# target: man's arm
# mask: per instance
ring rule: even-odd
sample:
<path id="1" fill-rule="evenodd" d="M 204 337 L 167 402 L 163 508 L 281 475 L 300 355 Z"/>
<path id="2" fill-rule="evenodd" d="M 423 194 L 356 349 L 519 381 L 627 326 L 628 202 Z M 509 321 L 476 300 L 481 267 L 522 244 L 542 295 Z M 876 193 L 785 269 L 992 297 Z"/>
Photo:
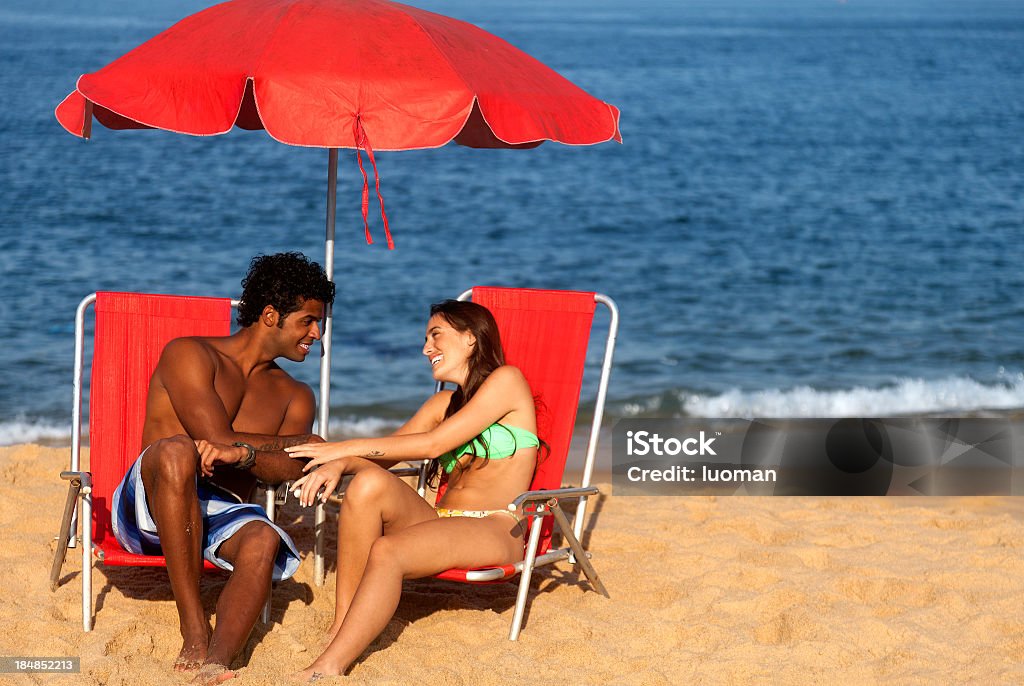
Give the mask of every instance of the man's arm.
<path id="1" fill-rule="evenodd" d="M 482 384 L 474 396 L 459 410 L 443 420 L 439 419 L 434 427 L 419 433 L 397 433 L 387 437 L 359 438 L 316 445 L 297 446 L 287 450 L 294 457 L 310 458 L 303 471 L 308 472 L 319 465 L 345 458 L 369 459 L 379 463 L 392 460 L 421 459 L 432 459 L 471 441 L 488 427 L 514 412 L 521 412 L 523 417 L 534 412 L 534 401 L 528 383 L 520 370 L 510 365 L 505 365 L 493 371 Z M 446 399 L 439 398 L 437 394 L 421 408 L 426 416 L 442 411 L 441 404 L 447 407 Z M 426 429 L 426 422 L 419 427 Z"/>
<path id="2" fill-rule="evenodd" d="M 176 415 L 188 435 L 196 441 L 201 457 L 201 468 L 204 475 L 211 475 L 215 464 L 234 464 L 245 459 L 248 453 L 247 448 L 232 446 L 236 442 L 248 443 L 258 449 L 256 466 L 250 471 L 259 479 L 269 484 L 300 477 L 303 464 L 283 452 L 285 446 L 322 441 L 320 437 L 310 433 L 315 407 L 312 391 L 303 384 L 295 384 L 305 392 L 297 392 L 289 404 L 280 432 L 292 435 L 275 435 L 234 432 L 223 401 L 214 388 L 216 372 L 215 363 L 206 347 L 200 341 L 184 338 L 172 341 L 165 347 L 158 367 L 161 379 Z"/>
<path id="3" fill-rule="evenodd" d="M 275 484 L 300 478 L 303 474 L 302 468 L 307 461 L 290 457 L 283 449 L 294 445 L 323 442 L 323 438 L 311 432 L 316 409 L 315 398 L 312 391 L 306 384 L 296 382 L 296 390 L 290 402 L 280 429 L 281 436 L 266 436 L 258 434 L 235 434 L 244 437 L 235 440 L 253 445 L 256 449 L 256 462 L 250 471 L 262 482 Z M 247 441 L 245 437 L 254 439 Z"/>

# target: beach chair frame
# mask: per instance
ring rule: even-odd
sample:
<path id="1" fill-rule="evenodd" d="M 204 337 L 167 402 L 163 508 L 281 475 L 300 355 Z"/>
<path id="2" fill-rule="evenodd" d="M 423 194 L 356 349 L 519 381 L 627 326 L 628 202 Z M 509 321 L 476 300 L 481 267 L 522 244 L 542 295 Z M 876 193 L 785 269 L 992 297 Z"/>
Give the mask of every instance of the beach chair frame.
<path id="1" fill-rule="evenodd" d="M 60 573 L 69 548 L 77 547 L 81 537 L 82 575 L 82 625 L 85 632 L 92 631 L 92 571 L 93 555 L 101 562 L 105 562 L 103 551 L 94 545 L 92 529 L 92 500 L 93 482 L 91 472 L 81 470 L 83 380 L 85 365 L 85 327 L 87 310 L 97 302 L 97 292 L 84 297 L 76 309 L 72 415 L 72 441 L 69 470 L 61 472 L 60 478 L 69 482 L 69 488 L 62 516 L 57 546 L 50 573 L 50 589 L 54 592 L 59 584 Z M 137 556 L 132 566 L 164 567 L 161 556 Z M 278 488 L 260 484 L 265 491 L 268 516 L 273 520 L 274 502 Z M 270 599 L 260 615 L 264 623 L 270 622 Z M 217 568 L 204 559 L 204 569 L 213 570 Z M 230 299 L 230 306 L 236 309 L 241 301 Z M 76 534 L 81 521 L 81 535 Z"/>
<path id="2" fill-rule="evenodd" d="M 610 597 L 591 562 L 591 553 L 584 548 L 581 540 L 589 498 L 600 493 L 591 483 L 603 417 L 619 322 L 619 309 L 611 297 L 598 293 L 591 293 L 596 304 L 604 306 L 609 311 L 609 320 L 595 402 L 594 413 L 590 428 L 581 483 L 579 487 L 526 491 L 507 506 L 512 511 L 522 511 L 528 520 L 530 533 L 525 544 L 524 559 L 514 564 L 470 570 L 450 570 L 435 576 L 440 579 L 469 583 L 496 583 L 520 574 L 515 608 L 508 639 L 515 642 L 520 634 L 529 596 L 529 587 L 533 573 L 537 568 L 565 560 L 580 567 L 593 588 L 606 597 Z M 321 514 L 316 517 L 316 541 L 314 547 L 314 582 L 321 587 L 325 580 L 323 551 L 324 547 L 325 517 Z M 567 546 L 538 554 L 546 517 L 552 517 Z M 422 461 L 418 468 L 403 468 L 391 470 L 402 476 L 418 475 L 418 492 L 425 497 L 427 461 Z M 575 501 L 577 506 L 571 522 L 561 504 Z M 469 288 L 457 297 L 463 301 L 471 299 L 474 290 Z M 443 388 L 443 383 L 436 383 L 435 392 Z M 508 291 L 528 291 L 532 289 L 513 289 Z M 322 502 L 317 508 L 323 510 Z"/>
<path id="3" fill-rule="evenodd" d="M 528 601 L 530 582 L 534 571 L 539 567 L 566 560 L 580 568 L 594 589 L 607 598 L 611 598 L 591 562 L 591 553 L 584 548 L 581 541 L 589 497 L 599 495 L 599 490 L 590 484 L 592 476 L 603 417 L 619 322 L 618 308 L 612 297 L 599 293 L 593 293 L 594 302 L 606 307 L 610 315 L 592 421 L 585 455 L 584 470 L 579 487 L 526 491 L 516 498 L 508 506 L 510 511 L 522 510 L 529 520 L 529 536 L 526 543 L 524 561 L 511 565 L 471 570 L 450 570 L 436 576 L 442 579 L 472 583 L 486 583 L 508 579 L 516 574 L 520 574 L 515 608 L 509 634 L 509 641 L 516 641 L 520 633 Z M 552 516 L 567 546 L 537 555 L 546 516 Z M 562 507 L 562 501 L 578 503 L 571 523 Z M 471 300 L 473 288 L 459 295 L 458 300 Z"/>

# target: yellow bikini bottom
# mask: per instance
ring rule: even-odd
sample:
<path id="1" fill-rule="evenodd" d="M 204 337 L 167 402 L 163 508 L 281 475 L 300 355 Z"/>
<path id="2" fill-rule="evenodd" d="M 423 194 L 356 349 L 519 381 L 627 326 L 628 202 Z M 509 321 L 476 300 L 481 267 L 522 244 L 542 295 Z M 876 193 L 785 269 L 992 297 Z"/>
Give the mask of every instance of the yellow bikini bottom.
<path id="1" fill-rule="evenodd" d="M 439 517 L 445 518 L 450 517 L 459 517 L 484 518 L 496 514 L 501 514 L 509 516 L 514 519 L 517 523 L 521 522 L 521 518 L 514 512 L 507 509 L 477 510 L 467 510 L 438 507 L 435 509 Z"/>

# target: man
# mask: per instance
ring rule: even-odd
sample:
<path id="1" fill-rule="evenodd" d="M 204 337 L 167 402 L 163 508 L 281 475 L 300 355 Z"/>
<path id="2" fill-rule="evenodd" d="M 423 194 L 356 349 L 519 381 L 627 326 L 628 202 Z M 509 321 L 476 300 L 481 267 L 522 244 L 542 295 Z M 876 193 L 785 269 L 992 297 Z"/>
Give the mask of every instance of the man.
<path id="1" fill-rule="evenodd" d="M 323 439 L 310 433 L 315 412 L 313 390 L 289 376 L 274 362 L 279 357 L 302 362 L 320 335 L 320 323 L 334 299 L 334 288 L 321 267 L 297 252 L 255 257 L 244 280 L 237 320 L 242 329 L 228 337 L 179 337 L 166 345 L 149 384 L 142 453 L 113 496 L 114 530 L 119 542 L 131 552 L 164 555 L 184 643 L 174 665 L 177 671 L 200 670 L 195 681 L 213 684 L 234 677 L 228 666 L 246 641 L 267 598 L 271 580 L 289 578 L 298 567 L 299 556 L 290 538 L 270 522 L 262 508 L 245 503 L 259 481 L 277 483 L 302 477 L 302 462 L 289 457 L 282 448 Z M 199 597 L 199 582 L 204 558 L 232 573 L 218 601 L 216 627 L 212 634 Z"/>

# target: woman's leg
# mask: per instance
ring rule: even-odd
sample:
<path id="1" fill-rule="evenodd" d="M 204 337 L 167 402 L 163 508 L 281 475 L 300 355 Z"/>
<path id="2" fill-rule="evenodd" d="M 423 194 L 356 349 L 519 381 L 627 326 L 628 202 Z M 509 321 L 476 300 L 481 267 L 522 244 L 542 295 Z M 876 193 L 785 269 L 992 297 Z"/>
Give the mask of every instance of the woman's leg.
<path id="1" fill-rule="evenodd" d="M 428 576 L 453 567 L 471 568 L 483 565 L 511 563 L 522 559 L 523 545 L 520 525 L 506 517 L 498 515 L 480 519 L 457 517 L 431 520 L 378 537 L 373 543 L 365 564 L 365 569 L 340 628 L 333 640 L 322 655 L 299 675 L 305 681 L 315 672 L 323 674 L 341 674 L 385 628 L 398 605 L 403 580 Z"/>
<path id="2" fill-rule="evenodd" d="M 437 518 L 435 511 L 414 489 L 383 468 L 368 467 L 355 475 L 349 484 L 341 504 L 338 527 L 337 580 L 335 619 L 327 635 L 328 643 L 341 627 L 363 573 L 371 547 L 382 534 L 399 531 L 407 527 Z"/>

